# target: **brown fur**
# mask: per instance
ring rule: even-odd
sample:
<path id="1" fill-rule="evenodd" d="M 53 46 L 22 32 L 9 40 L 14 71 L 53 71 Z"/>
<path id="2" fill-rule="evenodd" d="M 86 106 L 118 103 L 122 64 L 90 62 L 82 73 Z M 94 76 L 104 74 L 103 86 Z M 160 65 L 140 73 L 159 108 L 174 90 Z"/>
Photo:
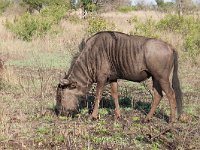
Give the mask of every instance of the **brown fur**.
<path id="1" fill-rule="evenodd" d="M 60 93 L 60 98 L 57 98 L 57 111 L 60 113 L 73 112 L 79 110 L 78 101 L 78 97 L 85 94 L 93 83 L 97 83 L 94 109 L 92 115 L 93 118 L 97 118 L 99 103 L 101 99 L 102 90 L 106 83 L 111 83 L 111 92 L 115 103 L 116 111 L 116 116 L 119 117 L 120 115 L 117 90 L 117 79 L 124 79 L 136 82 L 140 82 L 145 80 L 150 77 L 152 77 L 153 83 L 153 92 L 154 97 L 151 109 L 147 116 L 146 121 L 152 117 L 162 97 L 162 91 L 164 91 L 169 101 L 171 110 L 171 121 L 174 122 L 176 118 L 175 110 L 178 103 L 178 112 L 181 113 L 182 103 L 182 96 L 177 72 L 178 68 L 177 52 L 168 44 L 160 40 L 156 39 L 139 36 L 132 36 L 118 32 L 106 32 L 100 32 L 89 38 L 82 47 L 79 56 L 74 59 L 67 74 L 58 86 L 58 93 Z M 173 67 L 173 82 L 170 83 L 169 77 L 172 70 Z"/>

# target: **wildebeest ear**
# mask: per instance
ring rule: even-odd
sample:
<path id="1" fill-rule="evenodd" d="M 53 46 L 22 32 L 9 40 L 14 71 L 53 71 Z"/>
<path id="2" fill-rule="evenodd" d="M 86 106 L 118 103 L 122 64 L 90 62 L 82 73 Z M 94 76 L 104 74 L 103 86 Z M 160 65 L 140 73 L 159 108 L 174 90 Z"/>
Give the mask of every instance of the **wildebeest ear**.
<path id="1" fill-rule="evenodd" d="M 71 90 L 72 89 L 77 87 L 77 82 L 72 82 L 70 85 Z"/>
<path id="2" fill-rule="evenodd" d="M 70 81 L 67 79 L 62 79 L 61 78 L 60 83 L 61 86 L 68 85 L 70 84 Z"/>

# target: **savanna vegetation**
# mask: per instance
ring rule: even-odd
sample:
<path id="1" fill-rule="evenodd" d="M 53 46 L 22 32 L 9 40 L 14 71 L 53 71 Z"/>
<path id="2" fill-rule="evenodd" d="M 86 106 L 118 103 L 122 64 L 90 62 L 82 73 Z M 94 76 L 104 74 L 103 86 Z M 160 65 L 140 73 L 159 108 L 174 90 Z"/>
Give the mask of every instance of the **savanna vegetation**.
<path id="1" fill-rule="evenodd" d="M 16 1 L 8 0 L 0 0 L 0 149 L 81 149 L 85 150 L 102 149 L 150 149 L 155 150 L 162 149 L 200 149 L 200 107 L 199 103 L 200 97 L 200 17 L 199 4 L 188 0 L 172 2 L 165 2 L 162 0 L 156 0 L 157 4 L 146 4 L 145 1 L 137 1 L 133 7 L 129 0 L 122 1 L 118 0 L 107 1 L 103 0 L 99 1 L 81 0 L 77 3 L 67 0 L 20 0 Z M 151 37 L 159 38 L 169 43 L 178 51 L 179 57 L 179 73 L 184 99 L 184 113 L 188 116 L 186 120 L 179 121 L 172 126 L 168 124 L 169 108 L 168 102 L 164 96 L 151 123 L 142 123 L 142 120 L 150 109 L 152 100 L 151 89 L 151 82 L 147 81 L 140 83 L 134 83 L 127 81 L 119 81 L 120 104 L 122 113 L 121 119 L 114 120 L 114 107 L 110 92 L 109 84 L 105 89 L 99 114 L 99 119 L 95 121 L 89 119 L 89 108 L 93 106 L 95 90 L 95 84 L 85 97 L 85 104 L 80 113 L 73 117 L 60 116 L 56 116 L 54 112 L 56 89 L 57 84 L 69 67 L 72 59 L 79 49 L 79 45 L 83 38 L 87 38 L 99 31 L 104 31 L 109 30 L 118 31 L 133 35 L 141 35 Z"/>

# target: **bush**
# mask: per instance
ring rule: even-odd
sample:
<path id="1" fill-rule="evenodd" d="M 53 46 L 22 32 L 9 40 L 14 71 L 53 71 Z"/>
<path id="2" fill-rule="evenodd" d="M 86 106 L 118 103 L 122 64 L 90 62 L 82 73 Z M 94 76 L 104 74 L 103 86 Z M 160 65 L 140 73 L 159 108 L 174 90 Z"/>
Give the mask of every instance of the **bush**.
<path id="1" fill-rule="evenodd" d="M 94 4 L 87 4 L 86 9 L 87 11 L 92 12 L 96 11 L 97 10 L 97 6 Z"/>
<path id="2" fill-rule="evenodd" d="M 91 0 L 80 0 L 81 3 L 86 11 L 88 11 L 92 12 L 96 10 L 97 8 L 98 7 L 94 4 L 93 4 Z"/>
<path id="3" fill-rule="evenodd" d="M 101 31 L 106 31 L 113 30 L 115 29 L 115 25 L 112 23 L 105 22 L 107 21 L 103 18 L 101 17 L 94 17 L 90 19 L 89 20 L 88 22 L 89 24 L 87 32 L 90 34 L 93 34 L 98 32 Z"/>
<path id="4" fill-rule="evenodd" d="M 15 20 L 13 23 L 8 21 L 6 23 L 6 27 L 16 34 L 18 37 L 23 39 L 24 40 L 29 41 L 34 37 L 32 36 L 36 35 L 40 36 L 44 34 L 49 30 L 50 30 L 52 23 L 48 21 L 50 20 L 44 18 L 40 18 L 36 16 L 31 16 L 28 12 L 21 17 Z"/>
<path id="5" fill-rule="evenodd" d="M 139 21 L 137 17 L 134 17 L 130 20 L 129 21 L 130 23 L 134 23 L 135 30 L 133 32 L 132 30 L 130 34 L 139 35 L 149 37 L 156 37 L 154 38 L 158 37 L 158 34 L 156 34 L 157 29 L 156 24 L 156 22 L 151 18 L 148 19 L 144 22 Z"/>
<path id="6" fill-rule="evenodd" d="M 134 7 L 130 6 L 122 6 L 118 8 L 118 12 L 119 11 L 123 13 L 127 13 L 132 11 L 135 10 Z"/>
<path id="7" fill-rule="evenodd" d="M 180 16 L 180 17 L 177 15 L 167 15 L 167 16 L 160 20 L 157 24 L 157 28 L 161 30 L 165 30 L 181 34 L 182 36 L 183 34 L 184 42 L 184 48 L 188 53 L 189 57 L 190 57 L 194 60 L 200 53 L 200 33 L 199 35 L 200 27 L 200 20 L 195 18 L 191 16 Z"/>
<path id="8" fill-rule="evenodd" d="M 40 11 L 42 9 L 43 5 L 45 5 L 47 1 L 48 0 L 23 0 L 23 3 L 21 4 L 24 4 L 28 6 L 29 13 L 30 11 L 31 13 L 34 9 Z"/>
<path id="9" fill-rule="evenodd" d="M 6 8 L 10 5 L 10 1 L 4 0 L 0 0 L 0 14 L 4 12 Z"/>
<path id="10" fill-rule="evenodd" d="M 41 11 L 41 13 L 37 15 L 32 15 L 29 13 L 24 14 L 24 15 L 14 20 L 13 22 L 9 21 L 6 22 L 6 27 L 16 34 L 18 37 L 24 40 L 29 41 L 35 36 L 35 37 L 39 37 L 44 35 L 51 29 L 53 25 L 59 23 L 59 22 L 64 16 L 68 8 L 67 8 L 63 6 L 49 6 Z"/>
<path id="11" fill-rule="evenodd" d="M 158 10 L 162 12 L 171 12 L 175 10 L 176 6 L 173 2 L 164 2 L 164 0 L 156 0 L 157 6 L 158 6 Z"/>
<path id="12" fill-rule="evenodd" d="M 195 62 L 196 58 L 200 53 L 200 33 L 199 35 L 200 27 L 200 20 L 195 18 L 191 16 L 184 16 L 172 15 L 168 15 L 164 17 L 164 18 L 157 22 L 155 21 L 151 18 L 148 19 L 144 22 L 139 21 L 138 17 L 134 17 L 129 20 L 129 24 L 130 23 L 134 25 L 134 29 L 130 34 L 140 35 L 150 37 L 154 37 L 158 38 L 161 37 L 162 33 L 167 31 L 169 32 L 173 32 L 179 34 L 181 34 L 183 38 L 183 45 L 184 49 L 187 53 L 187 57 L 188 55 Z"/>
<path id="13" fill-rule="evenodd" d="M 191 33 L 187 36 L 186 36 L 184 44 L 184 47 L 188 53 L 189 57 L 191 57 L 193 61 L 195 61 L 197 56 L 200 54 L 200 34 L 197 32 L 193 32 L 195 33 Z"/>
<path id="14" fill-rule="evenodd" d="M 43 6 L 59 6 L 70 7 L 70 1 L 68 0 L 23 0 L 23 2 L 29 6 L 29 10 L 35 9 L 40 11 L 41 10 Z"/>
<path id="15" fill-rule="evenodd" d="M 61 5 L 56 6 L 54 5 L 48 7 L 47 8 L 42 10 L 41 13 L 41 17 L 46 18 L 48 18 L 50 22 L 52 22 L 54 24 L 60 23 L 58 22 L 64 17 L 66 12 L 69 8 Z"/>
<path id="16" fill-rule="evenodd" d="M 178 33 L 184 34 L 188 34 L 192 30 L 198 26 L 199 22 L 200 21 L 197 21 L 194 17 L 188 16 L 169 15 L 166 16 L 157 23 L 157 28 L 161 30 L 166 30 Z"/>

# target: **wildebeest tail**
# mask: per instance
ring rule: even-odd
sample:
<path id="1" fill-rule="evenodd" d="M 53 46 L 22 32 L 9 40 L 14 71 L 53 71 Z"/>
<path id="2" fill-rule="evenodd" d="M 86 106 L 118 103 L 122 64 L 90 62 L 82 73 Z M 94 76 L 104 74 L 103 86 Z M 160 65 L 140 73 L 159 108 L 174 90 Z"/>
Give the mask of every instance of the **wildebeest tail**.
<path id="1" fill-rule="evenodd" d="M 177 112 L 179 116 L 181 115 L 183 107 L 182 104 L 183 106 L 182 102 L 183 104 L 182 100 L 183 101 L 182 91 L 180 87 L 180 82 L 178 76 L 178 55 L 176 51 L 174 49 L 174 66 L 173 73 L 172 82 L 172 86 L 175 92 L 176 100 L 177 108 Z"/>

